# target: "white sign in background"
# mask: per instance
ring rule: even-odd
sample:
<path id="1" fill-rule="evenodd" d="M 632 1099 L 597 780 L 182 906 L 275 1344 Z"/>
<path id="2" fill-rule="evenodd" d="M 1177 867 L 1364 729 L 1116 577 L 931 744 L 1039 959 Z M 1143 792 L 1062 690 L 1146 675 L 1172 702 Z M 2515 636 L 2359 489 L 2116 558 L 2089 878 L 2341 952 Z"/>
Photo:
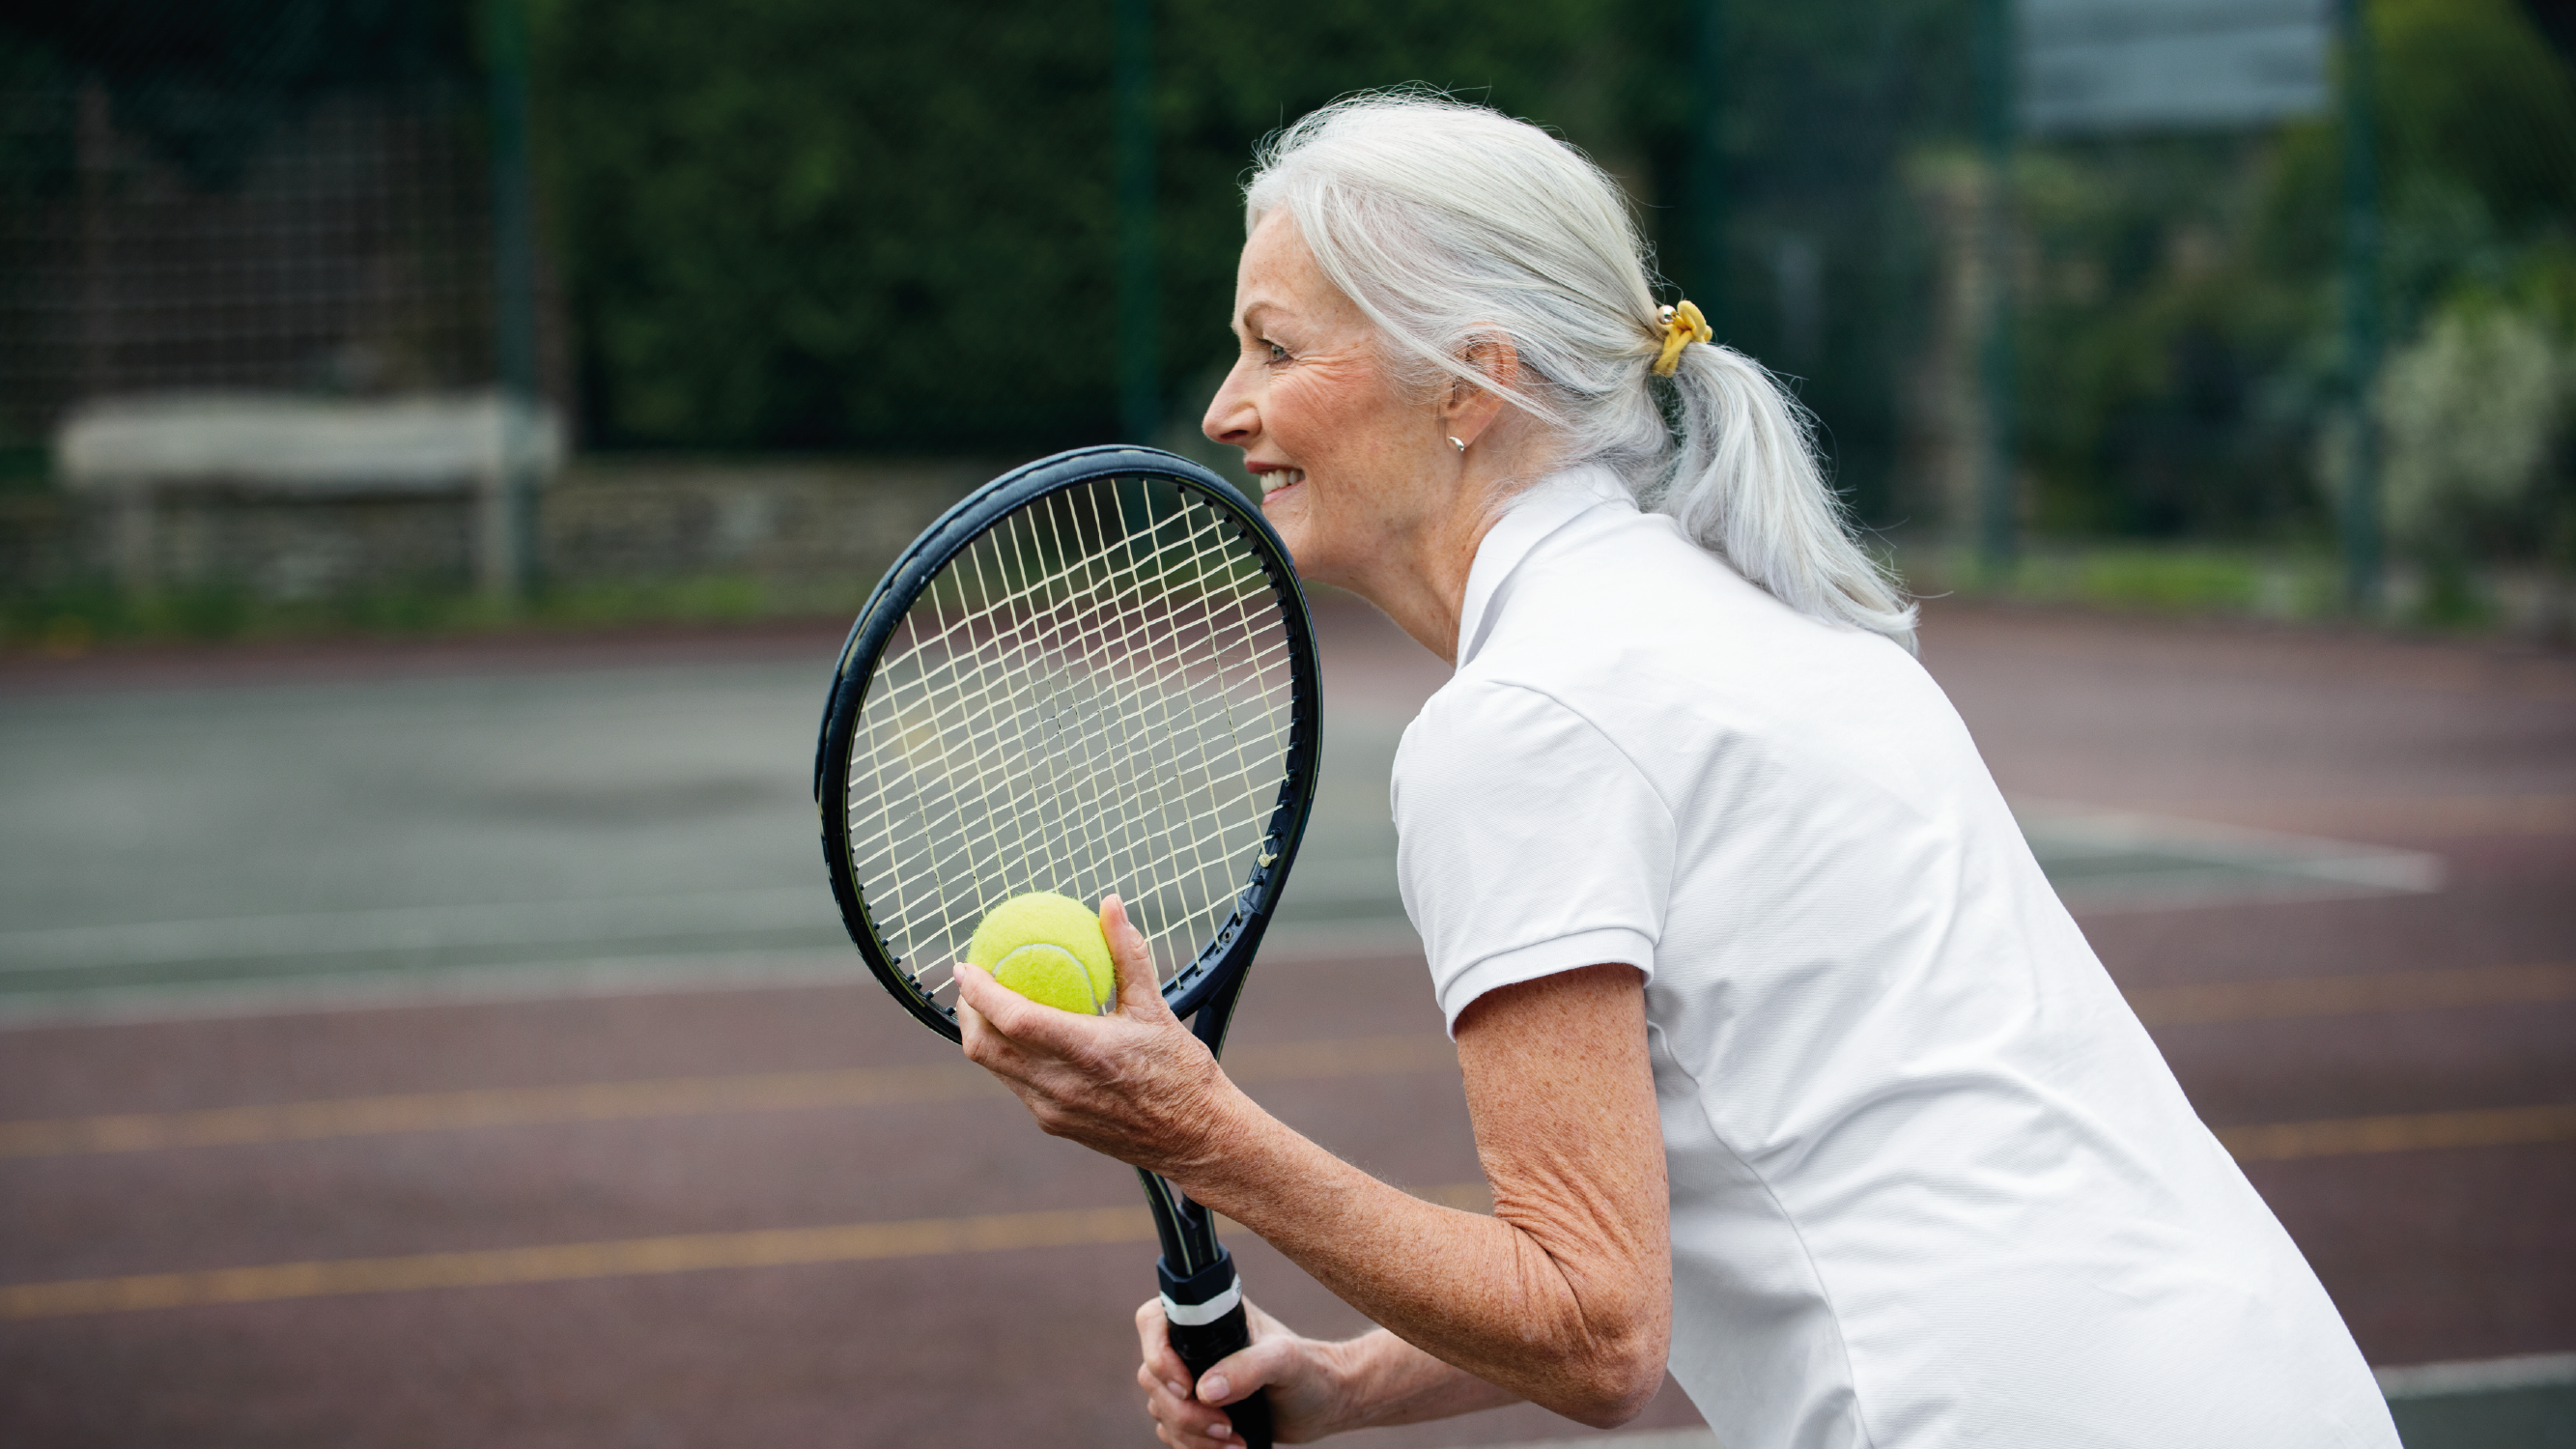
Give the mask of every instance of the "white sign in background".
<path id="1" fill-rule="evenodd" d="M 2019 0 L 2020 124 L 2026 135 L 2054 135 L 2247 126 L 2318 112 L 2329 103 L 2327 64 L 2333 0 Z"/>

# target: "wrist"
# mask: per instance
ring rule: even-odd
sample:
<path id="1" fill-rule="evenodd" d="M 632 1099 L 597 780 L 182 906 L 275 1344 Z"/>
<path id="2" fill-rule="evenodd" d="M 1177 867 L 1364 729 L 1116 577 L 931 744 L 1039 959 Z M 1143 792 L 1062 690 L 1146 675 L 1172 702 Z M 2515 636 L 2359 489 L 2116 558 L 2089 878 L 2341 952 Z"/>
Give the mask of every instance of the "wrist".
<path id="1" fill-rule="evenodd" d="M 1316 1343 L 1313 1356 L 1327 1385 L 1328 1425 L 1315 1438 L 1372 1427 L 1379 1423 L 1390 1382 L 1386 1348 L 1400 1342 L 1382 1328 L 1352 1339 Z"/>
<path id="2" fill-rule="evenodd" d="M 1166 1159 L 1156 1170 L 1195 1201 L 1239 1217 L 1233 1210 L 1246 1180 L 1259 1175 L 1254 1162 L 1268 1141 L 1269 1116 L 1219 1070 L 1212 1073 L 1203 1090 L 1190 1096 Z"/>

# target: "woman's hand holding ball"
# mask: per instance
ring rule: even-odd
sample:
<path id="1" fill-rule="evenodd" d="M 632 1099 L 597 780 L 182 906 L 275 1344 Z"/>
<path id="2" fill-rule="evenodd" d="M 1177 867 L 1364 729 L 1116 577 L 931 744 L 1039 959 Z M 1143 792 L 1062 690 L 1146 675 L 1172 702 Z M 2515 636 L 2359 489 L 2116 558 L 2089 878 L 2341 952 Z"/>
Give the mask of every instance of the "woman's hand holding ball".
<path id="1" fill-rule="evenodd" d="M 1043 1130 L 1149 1171 L 1172 1177 L 1216 1158 L 1226 1107 L 1238 1098 L 1207 1048 L 1174 1016 L 1163 997 L 1148 943 L 1127 918 L 1121 899 L 1111 894 L 1103 899 L 1097 926 L 1114 966 L 1114 993 L 1095 1016 L 1043 1003 L 1010 988 L 971 956 L 956 967 L 959 1024 L 966 1057 L 998 1076 L 1026 1105 Z M 1082 943 L 1031 936 L 1002 951 L 995 964 L 1015 954 L 1034 963 L 1059 951 L 1080 958 Z M 1003 925 L 1022 931 L 1061 912 L 1025 909 Z M 1073 996 L 1073 972 L 1064 968 L 1030 973 Z"/>

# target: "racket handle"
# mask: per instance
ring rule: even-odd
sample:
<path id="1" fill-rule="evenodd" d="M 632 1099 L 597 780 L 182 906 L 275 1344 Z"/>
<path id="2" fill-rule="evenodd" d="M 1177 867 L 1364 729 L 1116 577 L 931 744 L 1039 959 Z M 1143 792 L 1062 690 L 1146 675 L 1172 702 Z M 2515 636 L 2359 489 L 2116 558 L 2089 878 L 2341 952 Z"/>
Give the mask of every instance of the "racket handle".
<path id="1" fill-rule="evenodd" d="M 1231 1255 L 1219 1246 L 1215 1263 L 1185 1279 L 1173 1277 L 1167 1262 L 1158 1260 L 1158 1274 L 1171 1344 L 1191 1375 L 1192 1383 L 1226 1357 L 1250 1345 L 1249 1320 Z M 1273 1424 L 1265 1389 L 1224 1407 L 1234 1430 L 1248 1449 L 1272 1449 Z"/>

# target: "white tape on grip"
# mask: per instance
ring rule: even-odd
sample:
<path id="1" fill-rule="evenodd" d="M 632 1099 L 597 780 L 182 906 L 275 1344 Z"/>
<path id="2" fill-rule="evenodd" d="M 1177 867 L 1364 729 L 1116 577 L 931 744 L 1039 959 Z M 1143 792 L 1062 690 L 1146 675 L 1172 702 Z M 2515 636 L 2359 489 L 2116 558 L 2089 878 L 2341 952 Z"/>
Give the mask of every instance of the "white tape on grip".
<path id="1" fill-rule="evenodd" d="M 1166 1294 L 1160 1298 L 1170 1324 L 1187 1327 L 1203 1326 L 1221 1318 L 1241 1302 L 1240 1282 L 1239 1277 L 1219 1294 L 1204 1303 L 1193 1305 L 1178 1305 Z"/>

